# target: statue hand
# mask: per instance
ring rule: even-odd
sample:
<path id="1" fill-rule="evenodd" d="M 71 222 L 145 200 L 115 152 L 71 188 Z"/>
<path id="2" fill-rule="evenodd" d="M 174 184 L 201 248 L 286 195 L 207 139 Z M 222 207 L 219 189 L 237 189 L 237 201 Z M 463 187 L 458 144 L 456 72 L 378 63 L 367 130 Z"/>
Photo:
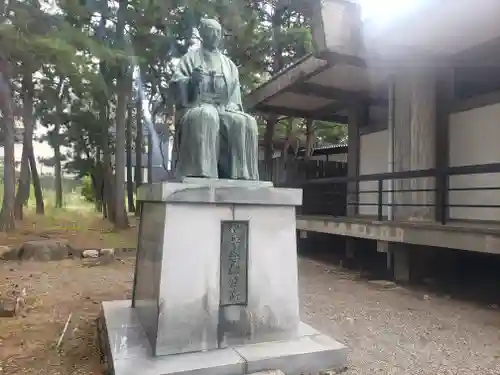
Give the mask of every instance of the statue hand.
<path id="1" fill-rule="evenodd" d="M 195 67 L 197 68 L 194 68 L 192 73 L 191 78 L 192 83 L 196 86 L 200 84 L 202 79 L 203 73 L 203 68 L 199 67 Z"/>
<path id="2" fill-rule="evenodd" d="M 236 104 L 234 103 L 230 103 L 226 106 L 226 110 L 232 112 L 238 112 L 240 111 L 240 107 Z"/>

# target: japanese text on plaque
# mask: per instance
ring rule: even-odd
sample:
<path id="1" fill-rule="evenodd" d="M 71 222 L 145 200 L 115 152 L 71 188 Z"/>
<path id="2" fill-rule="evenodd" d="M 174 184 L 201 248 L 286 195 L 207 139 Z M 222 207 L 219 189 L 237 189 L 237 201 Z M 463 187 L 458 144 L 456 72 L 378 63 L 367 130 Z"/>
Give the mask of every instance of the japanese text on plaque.
<path id="1" fill-rule="evenodd" d="M 247 302 L 247 271 L 248 249 L 248 222 L 242 221 L 223 221 L 221 231 L 221 273 L 220 302 L 221 306 L 234 305 L 245 305 Z"/>

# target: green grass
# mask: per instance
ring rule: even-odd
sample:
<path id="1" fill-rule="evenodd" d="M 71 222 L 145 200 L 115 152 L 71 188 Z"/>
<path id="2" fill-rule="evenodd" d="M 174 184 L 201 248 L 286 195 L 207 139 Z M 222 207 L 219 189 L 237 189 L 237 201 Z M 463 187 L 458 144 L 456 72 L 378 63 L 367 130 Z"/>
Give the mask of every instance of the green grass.
<path id="1" fill-rule="evenodd" d="M 67 239 L 74 246 L 78 248 L 132 247 L 136 245 L 136 218 L 130 217 L 131 228 L 121 231 L 115 231 L 112 224 L 102 218 L 102 214 L 96 211 L 93 203 L 86 201 L 80 193 L 80 187 L 67 192 L 63 192 L 63 208 L 55 208 L 55 191 L 47 189 L 43 191 L 45 214 L 40 216 L 35 213 L 36 203 L 33 187 L 31 188 L 29 201 L 24 211 L 25 214 L 23 220 L 16 223 L 16 230 L 7 234 L 0 234 L 0 245 L 17 245 L 31 239 Z M 0 183 L 0 197 L 3 197 L 3 185 Z"/>

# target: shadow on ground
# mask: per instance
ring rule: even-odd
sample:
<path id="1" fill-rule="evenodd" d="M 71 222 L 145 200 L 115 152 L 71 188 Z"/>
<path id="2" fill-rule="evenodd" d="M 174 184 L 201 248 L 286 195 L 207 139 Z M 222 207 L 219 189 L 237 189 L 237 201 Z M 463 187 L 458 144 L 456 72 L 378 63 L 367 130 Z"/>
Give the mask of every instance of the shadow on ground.
<path id="1" fill-rule="evenodd" d="M 414 282 L 406 286 L 408 289 L 424 293 L 431 293 L 492 307 L 500 306 L 500 294 L 497 289 L 500 284 L 500 256 L 441 248 L 428 249 L 432 256 L 426 256 L 423 266 L 423 274 Z M 356 271 L 360 279 L 369 280 L 394 280 L 391 272 L 387 270 L 387 259 L 386 254 L 377 252 L 376 241 L 368 240 L 358 240 L 358 251 L 353 259 L 346 259 L 346 237 L 319 233 L 309 233 L 307 239 L 299 240 L 299 254 L 304 257 L 343 267 Z"/>

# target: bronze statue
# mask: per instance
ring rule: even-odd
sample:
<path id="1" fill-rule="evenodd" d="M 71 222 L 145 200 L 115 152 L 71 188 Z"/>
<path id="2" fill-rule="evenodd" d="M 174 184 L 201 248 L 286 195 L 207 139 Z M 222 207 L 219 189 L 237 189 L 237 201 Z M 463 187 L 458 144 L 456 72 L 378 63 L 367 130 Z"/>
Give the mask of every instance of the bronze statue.
<path id="1" fill-rule="evenodd" d="M 251 116 L 243 112 L 238 69 L 234 63 L 218 49 L 222 38 L 222 26 L 214 19 L 203 19 L 199 31 L 202 42 L 201 48 L 189 51 L 181 58 L 171 81 L 176 103 L 176 135 L 174 143 L 173 169 L 176 178 L 189 177 L 221 178 L 251 180 L 258 180 L 258 130 L 256 120 Z"/>

